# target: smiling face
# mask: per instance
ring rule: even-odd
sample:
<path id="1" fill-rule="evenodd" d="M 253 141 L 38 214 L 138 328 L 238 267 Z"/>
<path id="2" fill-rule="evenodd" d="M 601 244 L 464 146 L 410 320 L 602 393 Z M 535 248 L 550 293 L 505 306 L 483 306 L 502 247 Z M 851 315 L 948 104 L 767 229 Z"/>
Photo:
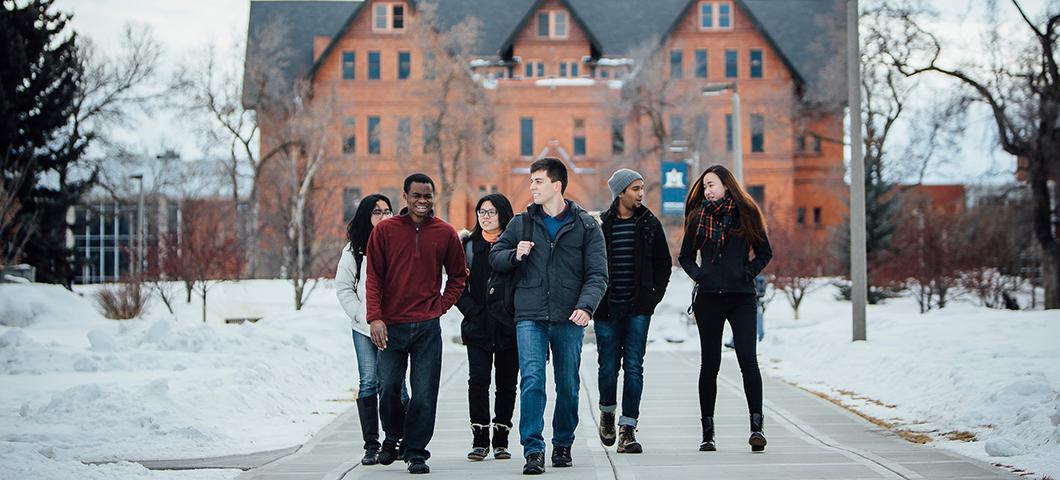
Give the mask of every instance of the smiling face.
<path id="1" fill-rule="evenodd" d="M 482 203 L 477 212 L 478 221 L 483 231 L 490 232 L 495 232 L 500 228 L 500 224 L 498 212 L 496 208 L 491 201 L 487 200 Z"/>
<path id="2" fill-rule="evenodd" d="M 639 179 L 631 183 L 623 192 L 619 194 L 619 202 L 626 210 L 635 210 L 642 205 L 644 194 L 644 181 Z"/>
<path id="3" fill-rule="evenodd" d="M 559 180 L 554 182 L 548 177 L 547 170 L 542 169 L 531 173 L 530 180 L 530 190 L 533 203 L 538 205 L 542 205 L 547 203 L 560 193 L 562 184 Z"/>
<path id="4" fill-rule="evenodd" d="M 370 220 L 372 226 L 374 227 L 383 220 L 392 216 L 391 210 L 388 204 L 381 199 L 376 201 Z"/>
<path id="5" fill-rule="evenodd" d="M 409 185 L 409 191 L 403 194 L 404 199 L 409 208 L 409 214 L 417 219 L 421 219 L 427 216 L 428 212 L 433 208 L 434 194 L 433 186 L 427 183 L 414 182 Z"/>
<path id="6" fill-rule="evenodd" d="M 703 188 L 705 200 L 712 202 L 724 198 L 726 191 L 727 191 L 720 178 L 714 172 L 709 172 L 703 178 Z"/>

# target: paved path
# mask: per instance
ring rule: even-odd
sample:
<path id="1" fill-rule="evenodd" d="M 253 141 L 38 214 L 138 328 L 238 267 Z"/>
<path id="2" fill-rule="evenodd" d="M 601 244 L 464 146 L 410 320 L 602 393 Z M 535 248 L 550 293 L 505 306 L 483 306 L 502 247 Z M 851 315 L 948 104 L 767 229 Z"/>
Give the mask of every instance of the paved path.
<path id="1" fill-rule="evenodd" d="M 909 443 L 825 400 L 772 378 L 764 378 L 766 429 L 769 445 L 765 454 L 752 454 L 747 444 L 748 422 L 738 369 L 732 352 L 724 354 L 716 417 L 718 452 L 697 452 L 700 435 L 697 384 L 699 358 L 696 352 L 649 352 L 645 363 L 646 381 L 638 438 L 646 449 L 641 455 L 618 454 L 600 444 L 595 431 L 597 415 L 596 350 L 586 352 L 582 364 L 582 395 L 576 444 L 573 449 L 574 468 L 556 469 L 546 462 L 546 477 L 587 480 L 716 478 L 735 479 L 985 479 L 1017 478 L 983 463 L 941 449 Z M 361 455 L 356 411 L 351 408 L 295 452 L 241 474 L 239 480 L 336 480 L 408 478 L 404 463 L 366 467 L 357 463 Z M 526 478 L 521 475 L 521 450 L 516 432 L 512 432 L 513 460 L 473 462 L 465 460 L 471 439 L 466 407 L 467 364 L 464 356 L 454 351 L 444 357 L 438 421 L 431 445 L 431 478 L 458 479 L 477 478 Z M 550 437 L 551 397 L 546 416 L 546 442 Z"/>

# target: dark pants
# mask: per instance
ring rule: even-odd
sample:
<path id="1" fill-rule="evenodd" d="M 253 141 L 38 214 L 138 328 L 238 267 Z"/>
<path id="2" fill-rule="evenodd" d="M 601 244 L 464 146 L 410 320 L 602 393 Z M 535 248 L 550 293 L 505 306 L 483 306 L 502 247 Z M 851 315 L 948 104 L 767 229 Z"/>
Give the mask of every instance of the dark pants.
<path id="1" fill-rule="evenodd" d="M 623 370 L 623 395 L 622 410 L 618 425 L 637 426 L 639 411 L 643 388 L 643 365 L 646 349 L 647 337 L 651 316 L 631 314 L 628 305 L 611 305 L 609 319 L 594 321 L 594 329 L 596 334 L 598 350 L 598 378 L 601 412 L 614 413 L 617 407 L 617 388 L 619 369 Z"/>
<path id="2" fill-rule="evenodd" d="M 469 365 L 468 395 L 470 420 L 473 425 L 490 426 L 490 408 L 489 389 L 491 382 L 491 371 L 495 370 L 495 414 L 491 422 L 504 425 L 510 429 L 515 405 L 517 376 L 518 372 L 518 353 L 516 348 L 512 348 L 493 352 L 477 346 L 467 345 Z"/>
<path id="3" fill-rule="evenodd" d="M 439 319 L 433 319 L 423 322 L 393 325 L 388 326 L 388 339 L 386 349 L 379 352 L 379 363 L 381 382 L 380 415 L 387 442 L 402 439 L 407 461 L 418 458 L 425 460 L 431 456 L 426 448 L 433 435 L 435 425 L 441 366 L 442 346 Z M 408 368 L 412 394 L 406 407 L 401 400 L 401 391 Z"/>
<path id="4" fill-rule="evenodd" d="M 717 393 L 717 378 L 721 362 L 721 347 L 725 320 L 729 321 L 733 334 L 734 346 L 742 375 L 749 413 L 762 413 L 762 380 L 757 360 L 756 343 L 757 303 L 754 294 L 713 294 L 700 292 L 695 299 L 694 312 L 700 335 L 701 351 L 701 367 L 699 381 L 699 389 L 701 413 L 703 417 L 713 417 Z"/>

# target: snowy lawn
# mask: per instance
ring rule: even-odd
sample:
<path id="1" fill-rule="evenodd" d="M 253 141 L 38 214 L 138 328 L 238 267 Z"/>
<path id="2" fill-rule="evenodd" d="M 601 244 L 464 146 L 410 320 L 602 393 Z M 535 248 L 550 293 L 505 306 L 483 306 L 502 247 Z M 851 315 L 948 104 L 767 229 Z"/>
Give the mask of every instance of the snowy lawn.
<path id="1" fill-rule="evenodd" d="M 283 280 L 224 283 L 210 292 L 207 324 L 201 323 L 201 304 L 179 300 L 175 317 L 155 301 L 141 320 L 113 321 L 101 317 L 90 294 L 98 287 L 79 287 L 76 294 L 48 285 L 0 285 L 0 474 L 0 478 L 108 478 L 232 479 L 239 471 L 153 472 L 131 463 L 87 467 L 82 461 L 183 458 L 254 452 L 300 444 L 351 405 L 357 377 L 348 321 L 339 307 L 330 284 L 321 283 L 302 312 L 293 311 L 292 287 Z M 990 310 L 958 302 L 942 310 L 920 315 L 913 299 L 896 299 L 869 309 L 868 342 L 851 343 L 850 304 L 833 299 L 835 288 L 826 287 L 808 296 L 797 322 L 781 296 L 776 297 L 766 312 L 766 339 L 759 348 L 764 372 L 836 399 L 850 407 L 902 429 L 929 435 L 932 445 L 1056 478 L 1060 476 L 1060 315 L 1055 312 L 1014 312 Z M 649 349 L 699 350 L 695 327 L 687 324 L 690 281 L 676 269 L 666 299 L 653 320 Z M 462 349 L 450 340 L 459 333 L 459 313 L 454 309 L 442 319 L 446 350 Z M 264 317 L 256 324 L 224 325 L 224 317 Z M 949 440 L 972 434 L 974 442 Z M 723 361 L 736 362 L 730 351 Z"/>

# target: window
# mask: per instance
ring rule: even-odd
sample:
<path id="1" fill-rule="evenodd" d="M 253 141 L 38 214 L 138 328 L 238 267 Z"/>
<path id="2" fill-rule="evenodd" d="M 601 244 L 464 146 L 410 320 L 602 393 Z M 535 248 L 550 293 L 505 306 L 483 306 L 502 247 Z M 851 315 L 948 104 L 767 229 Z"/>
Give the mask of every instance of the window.
<path id="1" fill-rule="evenodd" d="M 806 208 L 804 207 L 798 207 L 797 210 L 797 224 L 802 225 L 806 224 L 805 223 L 806 217 Z"/>
<path id="2" fill-rule="evenodd" d="M 670 116 L 670 125 L 671 139 L 676 140 L 686 140 L 683 125 L 683 118 L 679 116 Z"/>
<path id="3" fill-rule="evenodd" d="M 533 156 L 533 118 L 527 117 L 522 117 L 520 120 L 520 154 L 523 156 Z"/>
<path id="4" fill-rule="evenodd" d="M 602 69 L 600 72 L 600 78 L 605 78 L 603 79 L 609 78 L 610 74 L 609 70 L 605 69 Z"/>
<path id="5" fill-rule="evenodd" d="M 544 67 L 544 63 L 541 61 L 528 61 L 525 66 L 525 78 L 535 78 L 533 77 L 543 78 L 545 73 Z"/>
<path id="6" fill-rule="evenodd" d="M 694 141 L 698 152 L 708 152 L 707 146 L 709 145 L 709 125 L 708 116 L 705 114 L 700 114 L 695 117 L 695 137 Z"/>
<path id="7" fill-rule="evenodd" d="M 406 154 L 409 152 L 409 144 L 411 132 L 410 121 L 410 117 L 398 117 L 397 138 L 397 148 L 399 153 Z"/>
<path id="8" fill-rule="evenodd" d="M 343 189 L 343 222 L 348 223 L 354 216 L 361 199 L 361 192 L 360 188 L 355 188 L 347 187 Z"/>
<path id="9" fill-rule="evenodd" d="M 561 62 L 559 65 L 559 77 L 568 78 L 576 78 L 579 76 L 579 72 L 578 63 L 574 62 Z"/>
<path id="10" fill-rule="evenodd" d="M 764 152 L 764 144 L 765 126 L 764 117 L 761 115 L 751 115 L 750 121 L 751 133 L 751 151 L 758 153 Z"/>
<path id="11" fill-rule="evenodd" d="M 725 74 L 726 78 L 738 78 L 738 54 L 737 50 L 725 50 Z"/>
<path id="12" fill-rule="evenodd" d="M 806 148 L 805 135 L 801 135 L 796 138 L 796 153 L 804 153 Z"/>
<path id="13" fill-rule="evenodd" d="M 683 50 L 672 50 L 670 54 L 670 79 L 681 79 L 683 72 Z"/>
<path id="14" fill-rule="evenodd" d="M 379 32 L 400 32 L 404 31 L 405 23 L 405 7 L 404 3 L 375 3 L 373 10 L 373 30 Z"/>
<path id="15" fill-rule="evenodd" d="M 624 154 L 624 127 L 625 129 L 624 121 L 620 119 L 613 119 L 612 122 L 611 134 L 612 140 L 612 154 Z"/>
<path id="16" fill-rule="evenodd" d="M 411 59 L 411 52 L 398 52 L 398 79 L 403 80 L 408 79 L 410 75 Z"/>
<path id="17" fill-rule="evenodd" d="M 816 135 L 811 135 L 811 149 L 813 153 L 817 154 L 821 154 L 821 138 Z"/>
<path id="18" fill-rule="evenodd" d="M 765 201 L 765 187 L 762 185 L 750 185 L 746 188 L 748 193 L 759 207 L 764 211 Z"/>
<path id="19" fill-rule="evenodd" d="M 699 3 L 699 30 L 731 30 L 733 22 L 732 19 L 732 2 L 726 1 L 703 1 Z"/>
<path id="20" fill-rule="evenodd" d="M 574 62 L 570 62 L 570 76 L 573 78 L 578 78 L 579 76 L 579 67 L 578 63 Z"/>
<path id="21" fill-rule="evenodd" d="M 355 52 L 350 51 L 342 52 L 342 78 L 345 80 L 355 80 L 355 73 L 356 59 Z"/>
<path id="22" fill-rule="evenodd" d="M 543 38 L 557 38 L 562 39 L 568 37 L 568 29 L 567 12 L 563 11 L 540 11 L 537 16 L 537 36 Z"/>
<path id="23" fill-rule="evenodd" d="M 708 55 L 707 50 L 695 50 L 695 76 L 698 78 L 707 78 L 708 74 Z"/>
<path id="24" fill-rule="evenodd" d="M 714 6 L 712 2 L 701 2 L 699 6 L 700 23 L 700 29 L 712 29 L 714 24 L 713 19 L 713 10 Z"/>
<path id="25" fill-rule="evenodd" d="M 586 155 L 585 121 L 581 118 L 575 118 L 573 122 L 574 126 L 574 134 L 572 143 L 573 147 L 574 155 L 578 156 L 582 156 Z"/>
<path id="26" fill-rule="evenodd" d="M 567 76 L 567 70 L 568 64 L 565 62 L 561 62 L 559 65 L 559 76 L 562 77 L 566 78 Z"/>
<path id="27" fill-rule="evenodd" d="M 342 154 L 352 154 L 356 153 L 356 120 L 352 117 L 346 117 L 343 121 L 343 127 L 344 135 L 342 149 Z"/>
<path id="28" fill-rule="evenodd" d="M 429 153 L 436 150 L 440 145 L 440 141 L 438 137 L 436 123 L 424 117 L 423 122 L 423 153 Z"/>
<path id="29" fill-rule="evenodd" d="M 496 122 L 494 117 L 490 116 L 483 119 L 482 121 L 483 137 L 482 144 L 483 152 L 487 155 L 492 156 L 495 152 L 495 145 L 493 135 L 496 130 Z"/>
<path id="30" fill-rule="evenodd" d="M 726 126 L 726 151 L 731 152 L 733 149 L 733 121 L 732 114 L 726 114 L 725 120 Z"/>
<path id="31" fill-rule="evenodd" d="M 752 49 L 749 56 L 750 64 L 750 74 L 751 78 L 763 78 L 763 50 L 759 49 Z"/>
<path id="32" fill-rule="evenodd" d="M 822 208 L 820 207 L 814 207 L 813 210 L 813 222 L 816 226 L 821 224 L 822 214 Z"/>
<path id="33" fill-rule="evenodd" d="M 718 5 L 718 28 L 723 29 L 729 29 L 732 25 L 731 13 L 732 7 L 732 3 L 720 2 Z"/>
<path id="34" fill-rule="evenodd" d="M 380 52 L 376 51 L 368 51 L 368 80 L 376 80 L 380 79 Z"/>
<path id="35" fill-rule="evenodd" d="M 368 116 L 368 154 L 381 154 L 381 145 L 379 128 L 380 122 L 380 117 L 376 116 Z"/>

